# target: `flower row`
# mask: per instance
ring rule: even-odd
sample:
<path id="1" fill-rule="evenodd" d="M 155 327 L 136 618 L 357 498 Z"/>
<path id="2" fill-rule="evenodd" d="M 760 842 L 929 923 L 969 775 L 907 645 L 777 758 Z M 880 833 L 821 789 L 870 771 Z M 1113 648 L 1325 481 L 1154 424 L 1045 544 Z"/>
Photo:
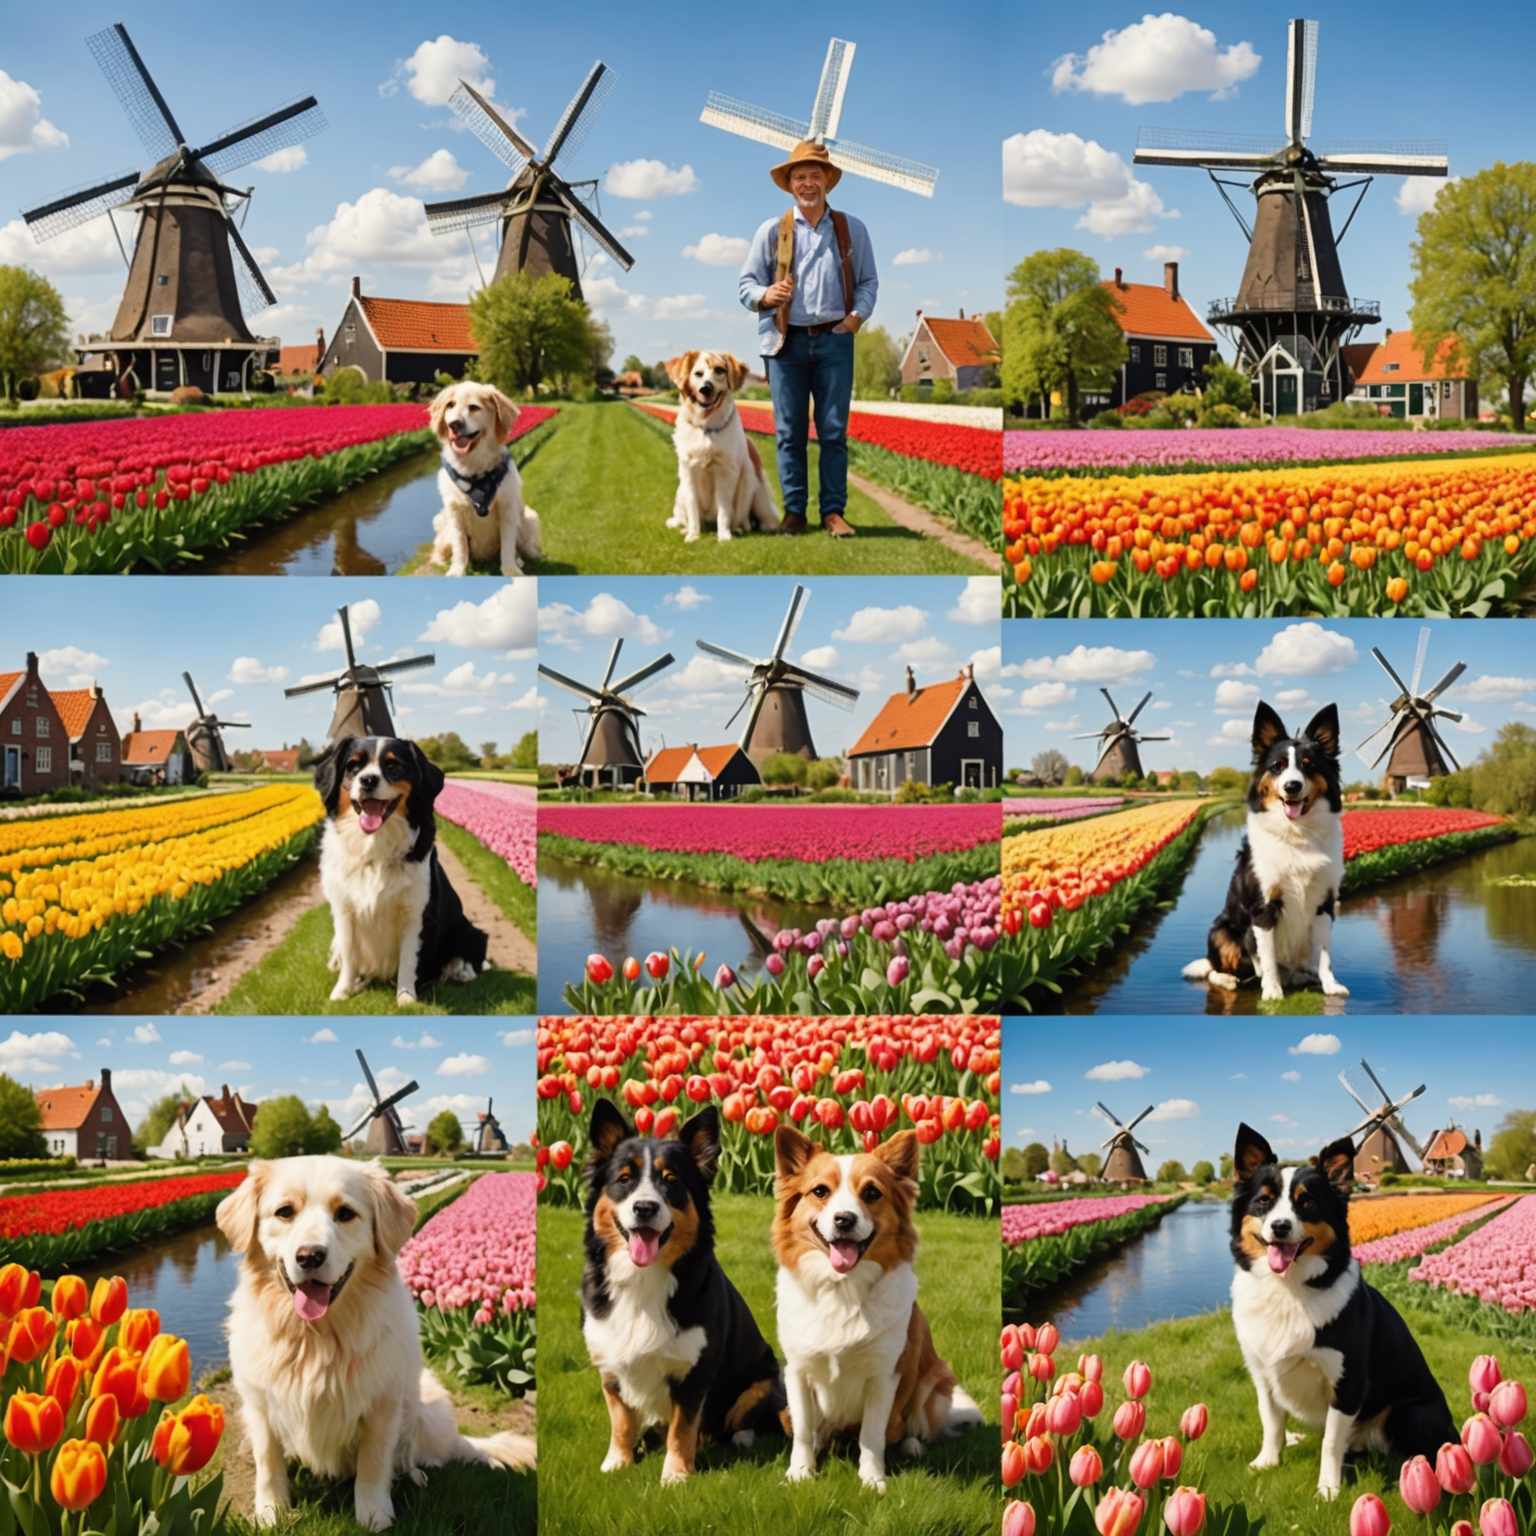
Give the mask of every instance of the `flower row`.
<path id="1" fill-rule="evenodd" d="M 1455 1213 L 1427 1224 L 1396 1230 L 1390 1234 L 1362 1242 L 1355 1241 L 1352 1234 L 1351 1251 L 1360 1263 L 1393 1263 L 1422 1254 L 1425 1250 L 1454 1235 L 1471 1222 L 1495 1213 L 1509 1204 L 1514 1197 L 1505 1197 L 1462 1207 Z M 1356 1226 L 1352 1214 L 1350 1227 Z"/>
<path id="2" fill-rule="evenodd" d="M 1002 1241 L 1010 1247 L 1043 1237 L 1063 1234 L 1075 1226 L 1112 1219 L 1163 1202 L 1164 1196 L 1128 1195 L 1119 1197 L 1087 1198 L 1005 1206 L 1002 1215 Z"/>
<path id="3" fill-rule="evenodd" d="M 151 1179 L 139 1182 L 109 1183 L 82 1190 L 57 1189 L 0 1198 L 0 1240 L 43 1234 L 58 1234 L 102 1220 L 156 1208 L 185 1199 L 237 1186 L 246 1175 L 243 1171 Z"/>
<path id="4" fill-rule="evenodd" d="M 472 1309 L 474 1322 L 485 1326 L 499 1313 L 505 1315 L 536 1306 L 535 1223 L 535 1175 L 527 1173 L 481 1175 L 461 1196 L 433 1215 L 400 1252 L 397 1266 L 408 1288 L 422 1306 L 441 1310 Z"/>
<path id="5" fill-rule="evenodd" d="M 537 822 L 536 791 L 530 786 L 480 780 L 450 779 L 434 803 L 436 812 L 475 836 L 483 844 L 502 857 L 529 889 L 537 889 Z"/>
<path id="6" fill-rule="evenodd" d="M 1005 810 L 1009 820 L 1049 820 L 1063 822 L 1122 808 L 1125 802 L 1121 796 L 1079 796 L 1075 797 L 1031 797 L 1007 802 Z"/>
<path id="7" fill-rule="evenodd" d="M 1425 1256 L 1417 1267 L 1408 1272 L 1411 1279 L 1470 1296 L 1514 1314 L 1536 1308 L 1536 1196 L 1527 1196 L 1459 1242 L 1438 1253 Z"/>
<path id="8" fill-rule="evenodd" d="M 1445 1218 L 1459 1216 L 1467 1220 L 1478 1208 L 1489 1205 L 1491 1197 L 1481 1193 L 1449 1193 L 1439 1194 L 1392 1195 L 1353 1202 L 1348 1213 L 1352 1246 L 1437 1223 Z"/>
<path id="9" fill-rule="evenodd" d="M 1398 810 L 1349 811 L 1343 816 L 1344 850 L 1346 860 L 1387 847 L 1444 836 L 1480 830 L 1501 824 L 1503 817 L 1473 810 L 1438 808 L 1410 808 Z"/>

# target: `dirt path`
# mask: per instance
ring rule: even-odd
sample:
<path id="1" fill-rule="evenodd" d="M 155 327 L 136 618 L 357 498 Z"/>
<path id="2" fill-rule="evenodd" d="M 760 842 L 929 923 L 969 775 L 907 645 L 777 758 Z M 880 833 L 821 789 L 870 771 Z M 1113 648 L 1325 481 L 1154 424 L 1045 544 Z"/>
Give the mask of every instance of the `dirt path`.
<path id="1" fill-rule="evenodd" d="M 865 477 L 849 472 L 849 483 L 878 504 L 882 510 L 900 526 L 923 533 L 954 553 L 984 563 L 988 569 L 1001 574 L 1001 555 L 978 540 L 960 532 L 923 509 L 904 500 Z"/>
<path id="2" fill-rule="evenodd" d="M 489 935 L 488 957 L 499 969 L 519 971 L 529 975 L 537 975 L 537 954 L 535 945 L 516 927 L 474 881 L 467 869 L 441 840 L 436 843 L 437 853 L 445 873 L 459 895 L 469 919 Z"/>

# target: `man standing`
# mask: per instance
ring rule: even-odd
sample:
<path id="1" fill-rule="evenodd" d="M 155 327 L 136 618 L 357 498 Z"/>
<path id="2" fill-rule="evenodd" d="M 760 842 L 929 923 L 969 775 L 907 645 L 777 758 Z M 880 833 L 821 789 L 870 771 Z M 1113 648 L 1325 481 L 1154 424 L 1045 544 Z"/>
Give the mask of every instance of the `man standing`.
<path id="1" fill-rule="evenodd" d="M 795 199 L 793 208 L 760 226 L 739 279 L 740 302 L 759 314 L 759 339 L 773 399 L 778 467 L 785 514 L 781 532 L 797 535 L 805 530 L 808 501 L 808 409 L 813 408 L 820 454 L 819 510 L 822 527 L 835 537 L 852 537 L 855 531 L 844 516 L 847 503 L 847 430 L 854 376 L 854 334 L 868 321 L 876 301 L 878 281 L 869 234 L 860 220 L 828 208 L 826 197 L 842 177 L 824 145 L 805 140 L 770 173 L 776 185 Z"/>

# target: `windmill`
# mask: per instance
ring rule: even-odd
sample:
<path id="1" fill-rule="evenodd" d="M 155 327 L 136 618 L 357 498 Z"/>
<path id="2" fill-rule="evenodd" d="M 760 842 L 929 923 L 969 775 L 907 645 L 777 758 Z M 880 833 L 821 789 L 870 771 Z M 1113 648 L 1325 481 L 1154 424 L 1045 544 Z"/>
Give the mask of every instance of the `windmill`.
<path id="1" fill-rule="evenodd" d="M 1382 1097 L 1374 1109 L 1352 1086 L 1345 1071 L 1339 1072 L 1339 1081 L 1361 1109 L 1366 1111 L 1366 1117 L 1348 1133 L 1351 1139 L 1362 1132 L 1366 1133 L 1355 1154 L 1355 1168 L 1361 1175 L 1378 1177 L 1386 1171 L 1401 1173 L 1411 1171 L 1402 1147 L 1406 1144 L 1424 1164 L 1424 1150 L 1399 1118 L 1402 1108 L 1427 1091 L 1423 1084 L 1396 1102 L 1382 1085 L 1364 1058 L 1359 1064 Z"/>
<path id="2" fill-rule="evenodd" d="M 833 163 L 842 170 L 931 198 L 939 171 L 935 168 L 836 137 L 856 44 L 833 37 L 830 42 L 809 121 L 798 121 L 716 92 L 710 92 L 700 120 L 706 124 L 789 152 L 802 142 L 812 141 L 825 146 Z"/>
<path id="3" fill-rule="evenodd" d="M 435 665 L 435 654 L 384 662 L 376 666 L 361 664 L 356 660 L 347 607 L 343 605 L 338 611 L 348 667 L 330 677 L 284 689 L 285 697 L 290 698 L 327 689 L 335 691 L 336 703 L 327 739 L 333 742 L 345 736 L 394 736 L 395 731 L 390 710 L 391 677 L 396 673 Z"/>
<path id="4" fill-rule="evenodd" d="M 1102 744 L 1098 761 L 1089 776 L 1090 782 L 1097 783 L 1120 779 L 1129 773 L 1141 779 L 1144 775 L 1138 751 L 1138 743 L 1171 740 L 1166 736 L 1142 736 L 1134 727 L 1134 721 L 1153 696 L 1150 690 L 1127 717 L 1123 718 L 1107 688 L 1100 688 L 1113 713 L 1112 721 L 1097 732 L 1080 735 L 1073 738 L 1079 740 L 1099 739 Z"/>
<path id="5" fill-rule="evenodd" d="M 1467 667 L 1460 660 L 1423 696 L 1418 692 L 1431 633 L 1429 626 L 1421 627 L 1411 683 L 1406 685 L 1378 648 L 1372 647 L 1371 654 L 1400 691 L 1389 705 L 1389 719 L 1354 750 L 1363 757 L 1363 749 L 1383 731 L 1393 728 L 1388 744 L 1370 765 L 1373 769 L 1391 754 L 1384 774 L 1394 794 L 1461 767 L 1433 723 L 1438 717 L 1459 723 L 1464 715 L 1437 707 L 1436 698 L 1454 684 Z"/>
<path id="6" fill-rule="evenodd" d="M 107 354 L 119 382 L 159 391 L 193 384 L 211 393 L 247 387 L 250 366 L 262 366 L 279 343 L 251 335 L 241 308 L 256 314 L 278 302 L 233 217 L 235 208 L 248 204 L 253 189 L 228 186 L 223 179 L 231 172 L 310 138 L 327 126 L 313 95 L 244 123 L 192 149 L 125 28 L 120 23 L 85 39 L 151 161 L 147 170 L 126 172 L 73 191 L 22 214 L 37 241 L 45 241 L 122 206 L 138 214 L 134 250 L 123 295 L 106 341 L 81 351 Z"/>
<path id="7" fill-rule="evenodd" d="M 556 166 L 573 158 L 585 140 L 618 76 L 601 61 L 596 62 L 540 151 L 462 78 L 448 103 L 457 116 L 512 173 L 501 191 L 426 204 L 426 215 L 433 234 L 442 235 L 501 221 L 503 238 L 492 282 L 525 270 L 536 276 L 555 273 L 570 279 L 573 297 L 581 299 L 580 268 L 570 226 L 574 222 L 625 272 L 632 268 L 633 258 L 574 189 L 597 186 L 597 180 L 567 182 Z"/>
<path id="8" fill-rule="evenodd" d="M 1449 170 L 1443 142 L 1406 142 L 1309 148 L 1315 93 L 1318 22 L 1293 18 L 1290 22 L 1283 135 L 1205 137 L 1184 131 L 1143 129 L 1133 158 L 1137 165 L 1186 166 L 1205 169 L 1250 242 L 1249 253 L 1237 297 L 1213 302 L 1207 316 L 1236 343 L 1239 361 L 1258 385 L 1260 409 L 1271 414 L 1304 413 L 1345 397 L 1351 383 L 1339 349 L 1365 325 L 1379 323 L 1379 303 L 1349 297 L 1337 250 L 1374 176 L 1445 176 Z M 1217 177 L 1218 169 L 1253 174 L 1254 220 L 1250 226 L 1225 189 L 1244 185 Z M 1358 194 L 1337 237 L 1333 231 L 1328 203 L 1335 193 L 1356 189 Z"/>
<path id="9" fill-rule="evenodd" d="M 1104 1182 L 1113 1183 L 1149 1182 L 1138 1151 L 1150 1154 L 1149 1148 L 1134 1137 L 1134 1128 L 1153 1111 L 1154 1106 L 1150 1105 L 1128 1125 L 1121 1122 L 1101 1101 L 1094 1106 L 1114 1129 L 1110 1138 L 1100 1144 L 1109 1153 L 1101 1175 Z"/>
<path id="10" fill-rule="evenodd" d="M 409 1152 L 406 1135 L 407 1126 L 403 1126 L 396 1105 L 420 1087 L 414 1079 L 387 1097 L 383 1096 L 360 1048 L 356 1054 L 372 1097 L 372 1105 L 342 1139 L 351 1142 L 366 1126 L 368 1133 L 364 1149 L 372 1156 L 399 1156 Z"/>
<path id="11" fill-rule="evenodd" d="M 701 651 L 734 666 L 747 668 L 744 699 L 726 723 L 726 729 L 750 705 L 738 744 L 758 769 L 770 755 L 791 754 L 814 760 L 816 756 L 803 699 L 806 692 L 826 703 L 851 713 L 860 691 L 785 659 L 785 653 L 802 618 L 809 593 L 797 583 L 771 655 L 756 659 L 699 638 L 695 643 Z"/>
<path id="12" fill-rule="evenodd" d="M 487 1154 L 505 1153 L 510 1150 L 506 1137 L 498 1121 L 492 1111 L 493 1100 L 488 1096 L 486 1111 L 476 1117 L 477 1123 L 474 1141 L 474 1151 Z"/>
<path id="13" fill-rule="evenodd" d="M 249 722 L 219 720 L 215 714 L 205 709 L 189 672 L 183 672 L 183 678 L 197 710 L 197 715 L 186 730 L 187 743 L 198 771 L 230 772 L 231 764 L 221 733 L 225 728 L 250 728 Z"/>
<path id="14" fill-rule="evenodd" d="M 668 652 L 615 683 L 611 681 L 623 641 L 615 639 L 601 682 L 596 689 L 540 663 L 537 673 L 585 702 L 582 708 L 589 718 L 578 767 L 580 779 L 595 789 L 605 781 L 615 788 L 628 787 L 643 777 L 645 762 L 639 739 L 638 719 L 646 713 L 635 704 L 630 696 L 675 662 Z"/>

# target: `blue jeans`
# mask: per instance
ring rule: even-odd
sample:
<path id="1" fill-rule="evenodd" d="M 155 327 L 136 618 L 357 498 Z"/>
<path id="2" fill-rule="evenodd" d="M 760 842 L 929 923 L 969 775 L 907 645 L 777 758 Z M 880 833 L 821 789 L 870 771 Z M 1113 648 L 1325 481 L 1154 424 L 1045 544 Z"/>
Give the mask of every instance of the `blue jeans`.
<path id="1" fill-rule="evenodd" d="M 779 354 L 765 358 L 775 415 L 777 463 L 785 515 L 806 515 L 808 504 L 808 408 L 813 410 L 819 446 L 819 515 L 823 525 L 830 514 L 844 512 L 847 504 L 847 426 L 854 378 L 854 337 L 852 332 L 827 332 L 811 338 L 804 330 L 789 329 Z"/>

